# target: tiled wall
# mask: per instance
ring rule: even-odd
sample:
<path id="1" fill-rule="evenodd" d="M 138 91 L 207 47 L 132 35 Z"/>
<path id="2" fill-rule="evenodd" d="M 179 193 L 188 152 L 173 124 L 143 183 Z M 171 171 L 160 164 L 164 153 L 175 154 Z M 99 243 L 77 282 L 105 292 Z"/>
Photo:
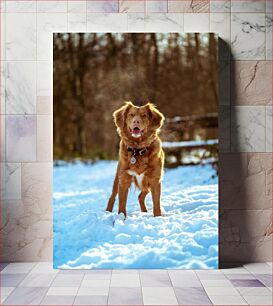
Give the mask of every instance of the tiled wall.
<path id="1" fill-rule="evenodd" d="M 116 0 L 100 1 L 15 1 L 1 1 L 1 172 L 2 210 L 1 227 L 2 233 L 0 243 L 2 261 L 31 261 L 52 259 L 52 208 L 51 203 L 52 181 L 52 32 L 67 31 L 73 32 L 86 31 L 140 32 L 145 31 L 170 32 L 174 31 L 197 32 L 218 32 L 225 45 L 221 54 L 220 131 L 221 146 L 220 191 L 220 262 L 271 260 L 272 174 L 272 90 L 271 86 L 272 74 L 272 11 L 271 0 L 183 0 L 139 1 L 135 0 L 121 1 Z"/>

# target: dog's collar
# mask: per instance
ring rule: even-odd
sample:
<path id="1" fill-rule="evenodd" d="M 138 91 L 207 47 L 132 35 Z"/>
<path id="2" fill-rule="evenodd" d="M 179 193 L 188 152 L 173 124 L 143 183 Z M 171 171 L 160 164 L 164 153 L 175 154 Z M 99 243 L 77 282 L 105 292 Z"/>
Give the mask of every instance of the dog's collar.
<path id="1" fill-rule="evenodd" d="M 132 156 L 136 157 L 137 156 L 141 156 L 148 151 L 148 148 L 147 147 L 141 148 L 137 148 L 127 147 L 127 149 L 129 152 L 133 152 L 132 155 Z"/>

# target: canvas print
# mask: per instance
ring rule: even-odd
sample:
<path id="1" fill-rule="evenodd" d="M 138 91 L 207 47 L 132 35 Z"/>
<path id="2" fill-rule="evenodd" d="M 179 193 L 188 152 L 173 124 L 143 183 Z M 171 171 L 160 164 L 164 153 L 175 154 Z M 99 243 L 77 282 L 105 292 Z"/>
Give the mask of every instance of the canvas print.
<path id="1" fill-rule="evenodd" d="M 54 120 L 54 190 L 53 194 L 54 254 L 54 268 L 66 269 L 209 269 L 218 268 L 218 36 L 211 33 L 54 33 L 54 70 Z"/>

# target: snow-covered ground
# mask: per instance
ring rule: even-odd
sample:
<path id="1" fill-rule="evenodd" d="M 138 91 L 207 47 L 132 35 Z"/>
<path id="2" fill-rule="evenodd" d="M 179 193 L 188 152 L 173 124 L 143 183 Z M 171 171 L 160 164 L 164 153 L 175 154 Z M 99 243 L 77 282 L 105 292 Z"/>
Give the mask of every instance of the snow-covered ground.
<path id="1" fill-rule="evenodd" d="M 104 212 L 110 195 L 117 162 L 115 161 L 100 161 L 92 165 L 85 165 L 81 163 L 54 168 L 54 268 L 61 268 L 85 269 L 92 268 L 96 269 L 111 268 L 119 269 L 124 268 L 157 268 L 172 268 L 176 269 L 185 268 L 218 268 L 218 179 L 210 165 L 181 167 L 174 169 L 166 169 L 164 175 L 161 201 L 165 212 L 163 217 L 153 218 L 152 209 L 151 195 L 147 196 L 148 213 L 140 213 L 137 197 L 139 192 L 132 187 L 129 194 L 127 205 L 128 218 L 124 221 L 117 213 L 117 199 L 113 213 Z"/>

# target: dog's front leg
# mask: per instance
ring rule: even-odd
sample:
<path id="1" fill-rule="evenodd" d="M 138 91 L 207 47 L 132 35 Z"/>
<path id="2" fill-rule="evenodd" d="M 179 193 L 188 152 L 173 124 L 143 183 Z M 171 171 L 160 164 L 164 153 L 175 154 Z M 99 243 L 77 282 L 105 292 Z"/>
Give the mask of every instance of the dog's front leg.
<path id="1" fill-rule="evenodd" d="M 112 189 L 112 193 L 108 201 L 108 205 L 107 206 L 106 211 L 112 212 L 113 210 L 115 199 L 118 192 L 119 178 L 119 163 L 118 165 L 114 181 Z"/>
<path id="2" fill-rule="evenodd" d="M 151 185 L 151 189 L 153 204 L 153 213 L 155 217 L 157 216 L 161 216 L 160 198 L 161 194 L 161 182 L 153 182 Z"/>
<path id="3" fill-rule="evenodd" d="M 119 181 L 119 186 L 118 190 L 119 202 L 118 213 L 123 213 L 126 218 L 126 205 L 128 193 L 129 188 L 131 184 L 131 179 L 129 175 L 124 175 L 126 176 L 121 177 Z"/>

